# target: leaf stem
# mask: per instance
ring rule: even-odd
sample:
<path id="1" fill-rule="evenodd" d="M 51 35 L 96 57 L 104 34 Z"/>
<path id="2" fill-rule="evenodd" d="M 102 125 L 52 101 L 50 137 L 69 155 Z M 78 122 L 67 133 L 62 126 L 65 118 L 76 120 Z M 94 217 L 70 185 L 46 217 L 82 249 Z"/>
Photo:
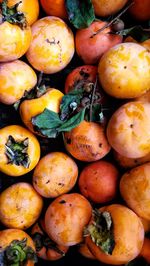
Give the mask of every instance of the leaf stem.
<path id="1" fill-rule="evenodd" d="M 90 123 L 92 120 L 92 112 L 94 99 L 95 93 L 97 86 L 98 79 L 96 76 L 96 82 L 95 80 L 94 87 L 92 93 L 90 105 Z"/>
<path id="2" fill-rule="evenodd" d="M 93 38 L 94 37 L 105 29 L 109 27 L 110 26 L 124 14 L 134 3 L 134 1 L 133 1 L 128 5 L 127 5 L 125 9 L 124 9 L 113 19 L 107 24 L 100 29 L 96 32 L 91 35 L 90 38 Z"/>

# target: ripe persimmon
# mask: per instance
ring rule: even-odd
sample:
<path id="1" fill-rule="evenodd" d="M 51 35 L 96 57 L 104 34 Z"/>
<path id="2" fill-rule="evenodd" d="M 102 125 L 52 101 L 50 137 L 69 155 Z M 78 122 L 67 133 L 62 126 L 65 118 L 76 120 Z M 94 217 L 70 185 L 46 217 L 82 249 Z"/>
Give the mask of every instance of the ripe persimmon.
<path id="1" fill-rule="evenodd" d="M 11 7 L 18 3 L 19 3 L 18 8 L 18 10 L 19 12 L 23 12 L 25 15 L 28 25 L 32 25 L 38 18 L 39 14 L 39 1 L 37 0 L 30 0 L 30 4 L 28 0 L 21 0 L 23 1 L 15 0 L 8 0 L 8 6 Z M 0 4 L 2 1 L 4 0 L 0 0 Z"/>
<path id="2" fill-rule="evenodd" d="M 140 251 L 141 251 L 144 240 L 144 229 L 142 223 L 140 219 L 133 211 L 126 207 L 122 205 L 118 204 L 113 204 L 101 208 L 95 211 L 93 217 L 90 222 L 85 232 L 85 241 L 88 247 L 94 256 L 100 261 L 107 264 L 116 265 L 125 264 L 127 263 L 139 255 Z"/>
<path id="3" fill-rule="evenodd" d="M 64 94 L 59 90 L 54 88 L 47 88 L 46 92 L 39 97 L 40 98 L 28 99 L 24 100 L 20 105 L 19 110 L 21 118 L 23 122 L 29 130 L 36 134 L 40 134 L 34 129 L 34 127 L 32 123 L 32 118 L 41 113 L 47 108 L 48 109 L 58 113 L 60 109 L 60 103 Z"/>
<path id="4" fill-rule="evenodd" d="M 77 165 L 73 159 L 66 154 L 62 152 L 51 152 L 42 158 L 34 170 L 33 177 L 33 185 L 37 192 L 44 197 L 49 198 L 53 198 L 68 192 L 73 188 L 77 180 L 78 174 L 78 169 Z"/>
<path id="5" fill-rule="evenodd" d="M 104 55 L 101 59 L 99 63 L 98 69 L 99 77 L 100 82 L 103 88 L 107 93 L 113 97 L 120 98 L 135 98 L 140 96 L 148 91 L 150 87 L 150 54 L 148 50 L 144 47 L 136 43 L 130 43 L 125 43 L 119 44 L 112 48 L 107 52 Z"/>
<path id="6" fill-rule="evenodd" d="M 64 133 L 64 140 L 65 146 L 68 152 L 74 157 L 79 160 L 89 162 L 96 161 L 102 158 L 107 154 L 108 154 L 111 148 L 108 142 L 106 137 L 104 128 L 100 124 L 93 122 L 88 122 L 84 120 L 76 127 L 70 131 Z"/>
<path id="7" fill-rule="evenodd" d="M 59 0 L 55 1 L 51 0 L 40 0 L 41 4 L 43 8 L 46 13 L 47 14 L 51 16 L 54 16 L 59 17 L 63 19 L 66 19 L 67 17 L 67 12 L 65 6 L 65 0 Z"/>
<path id="8" fill-rule="evenodd" d="M 77 30 L 75 37 L 76 51 L 78 55 L 82 59 L 85 64 L 96 64 L 105 52 L 109 50 L 112 47 L 122 42 L 122 37 L 123 36 L 119 35 L 110 34 L 111 30 L 110 27 L 105 28 L 105 29 L 98 33 L 97 32 L 104 27 L 107 23 L 108 22 L 100 21 L 94 21 L 88 28 L 82 29 Z"/>
<path id="9" fill-rule="evenodd" d="M 15 265 L 18 263 L 17 265 L 21 265 L 23 262 L 27 266 L 33 266 L 37 261 L 36 253 L 35 250 L 35 246 L 30 236 L 25 232 L 19 229 L 6 229 L 0 231 L 0 247 L 1 261 L 1 265 Z"/>
<path id="10" fill-rule="evenodd" d="M 97 70 L 97 66 L 87 65 L 82 65 L 84 66 L 80 66 L 72 70 L 68 75 L 65 82 L 65 88 L 64 90 L 66 94 L 70 91 L 76 88 L 81 88 L 81 86 L 85 88 L 85 87 L 89 87 L 87 86 L 92 83 L 94 84 L 96 81 Z"/>
<path id="11" fill-rule="evenodd" d="M 107 130 L 107 137 L 110 144 L 118 153 L 126 157 L 131 158 L 140 158 L 145 156 L 150 153 L 150 139 L 149 135 L 150 131 L 150 122 L 149 118 L 150 110 L 150 104 L 148 103 L 138 102 L 129 102 L 123 105 L 118 109 L 114 112 L 108 123 Z"/>
<path id="12" fill-rule="evenodd" d="M 13 104 L 22 98 L 26 92 L 30 91 L 36 84 L 37 82 L 37 77 L 35 72 L 34 71 L 29 65 L 24 62 L 20 60 L 16 60 L 14 61 L 5 63 L 1 63 L 0 68 L 0 102 L 1 102 L 8 105 Z"/>
<path id="13" fill-rule="evenodd" d="M 36 248 L 36 252 L 38 257 L 44 260 L 54 261 L 60 259 L 65 256 L 69 248 L 69 247 L 58 245 L 53 241 L 50 239 L 45 230 L 45 227 L 44 220 L 39 220 L 32 228 L 31 232 L 31 236 L 34 242 Z"/>
<path id="14" fill-rule="evenodd" d="M 92 0 L 92 2 L 94 6 L 95 14 L 98 16 L 104 17 L 112 15 L 116 13 L 125 6 L 125 4 L 129 1 L 127 0 L 110 0 L 112 1 L 108 0 Z"/>
<path id="15" fill-rule="evenodd" d="M 15 60 L 21 57 L 25 54 L 29 47 L 32 38 L 30 25 L 29 27 L 27 24 L 26 19 L 24 14 L 22 14 L 18 16 L 15 15 L 19 13 L 17 6 L 17 10 L 13 11 L 11 11 L 11 16 L 9 13 L 10 11 L 7 6 L 7 2 L 5 0 L 5 5 L 0 11 L 0 20 L 2 21 L 0 24 L 0 62 L 6 62 Z M 16 16 L 18 20 L 16 23 Z"/>
<path id="16" fill-rule="evenodd" d="M 103 160 L 99 160 L 101 161 L 94 162 L 84 167 L 81 172 L 79 178 L 79 188 L 82 194 L 90 200 L 94 202 L 95 203 L 105 203 L 112 200 L 116 195 L 117 192 L 118 178 L 119 173 L 117 169 L 114 165 L 109 162 Z"/>
<path id="17" fill-rule="evenodd" d="M 24 229 L 24 230 L 28 228 L 35 223 L 39 216 L 42 210 L 43 205 L 43 201 L 41 196 L 35 191 L 31 184 L 23 182 L 19 182 L 19 183 L 14 184 L 4 190 L 0 195 L 0 220 L 5 226 L 9 228 Z"/>
<path id="18" fill-rule="evenodd" d="M 7 126 L 0 129 L 0 171 L 10 176 L 21 176 L 29 172 L 35 167 L 38 162 L 40 158 L 40 145 L 38 140 L 37 139 L 30 131 L 23 127 L 18 125 L 9 125 L 11 126 Z"/>
<path id="19" fill-rule="evenodd" d="M 61 245 L 68 246 L 72 246 L 77 244 L 83 241 L 83 232 L 84 228 L 88 223 L 91 217 L 92 212 L 92 208 L 89 202 L 85 197 L 80 194 L 76 193 L 71 193 L 69 194 L 65 194 L 58 197 L 50 204 L 46 212 L 45 219 L 45 225 L 46 231 L 50 238 L 58 244 Z"/>
<path id="20" fill-rule="evenodd" d="M 74 54 L 74 38 L 73 34 L 71 30 L 63 20 L 58 17 L 51 16 L 47 17 L 44 17 L 36 21 L 31 27 L 32 31 L 32 40 L 29 48 L 26 55 L 28 60 L 33 67 L 39 71 L 43 72 L 47 74 L 52 74 L 57 72 L 63 69 L 68 65 L 72 58 Z"/>
<path id="21" fill-rule="evenodd" d="M 123 198 L 128 206 L 138 215 L 143 218 L 149 221 L 150 221 L 150 196 L 149 192 L 150 188 L 150 163 L 146 163 L 144 164 L 136 167 L 125 173 L 122 177 L 120 181 L 120 191 Z"/>

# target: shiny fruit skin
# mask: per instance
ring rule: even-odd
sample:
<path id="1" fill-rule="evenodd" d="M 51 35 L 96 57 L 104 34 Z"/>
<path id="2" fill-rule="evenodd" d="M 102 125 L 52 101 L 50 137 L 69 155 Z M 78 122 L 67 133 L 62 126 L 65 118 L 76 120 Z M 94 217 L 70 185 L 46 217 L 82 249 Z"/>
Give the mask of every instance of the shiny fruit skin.
<path id="1" fill-rule="evenodd" d="M 94 162 L 85 166 L 82 170 L 80 174 L 78 184 L 79 184 L 79 188 L 82 194 L 87 198 L 95 203 L 105 203 L 114 199 L 117 193 L 118 177 L 119 173 L 116 167 L 112 164 L 106 161 L 102 160 L 96 162 Z"/>
<path id="2" fill-rule="evenodd" d="M 63 19 L 66 19 L 67 17 L 67 12 L 65 6 L 65 0 L 54 0 L 56 1 L 50 0 L 40 0 L 42 7 L 46 13 L 47 14 L 51 16 L 54 16 L 59 17 Z"/>
<path id="3" fill-rule="evenodd" d="M 12 185 L 3 191 L 0 195 L 0 207 L 1 205 L 0 214 L 0 221 L 6 226 L 4 227 L 20 229 L 24 230 L 28 228 L 36 222 L 36 221 L 39 217 L 41 213 L 43 205 L 43 201 L 41 197 L 34 189 L 29 183 L 21 182 Z"/>
<path id="4" fill-rule="evenodd" d="M 112 97 L 126 99 L 139 97 L 140 96 L 148 91 L 150 87 L 150 54 L 146 48 L 138 44 L 134 43 L 122 43 L 112 48 L 106 53 L 104 55 L 101 59 L 98 67 L 99 79 L 102 86 L 106 93 L 112 96 Z"/>
<path id="5" fill-rule="evenodd" d="M 71 30 L 63 20 L 57 17 L 50 16 L 48 17 L 44 17 L 35 22 L 32 26 L 32 40 L 29 48 L 26 54 L 28 60 L 33 67 L 37 70 L 47 74 L 52 74 L 60 71 L 68 65 L 72 58 L 74 54 L 74 39 L 73 34 Z"/>
<path id="6" fill-rule="evenodd" d="M 108 123 L 107 128 L 107 137 L 110 144 L 118 153 L 126 157 L 131 158 L 140 158 L 145 156 L 150 153 L 150 137 L 149 139 L 150 126 L 149 116 L 150 110 L 150 104 L 148 103 L 138 102 L 129 102 L 123 105 L 118 109 L 113 114 Z"/>
<path id="7" fill-rule="evenodd" d="M 46 212 L 45 219 L 45 225 L 46 231 L 50 238 L 58 244 L 61 245 L 68 246 L 72 246 L 77 244 L 83 241 L 83 232 L 85 225 L 87 225 L 91 217 L 92 212 L 92 208 L 90 204 L 87 199 L 80 194 L 76 193 L 71 193 L 69 194 L 65 194 L 58 197 L 50 204 Z"/>
<path id="8" fill-rule="evenodd" d="M 19 26 L 11 24 L 8 22 L 6 21 L 1 24 L 0 25 L 0 62 L 5 62 L 12 61 L 18 59 L 24 55 L 27 51 L 30 45 L 30 44 L 32 37 L 31 33 L 31 29 L 28 25 L 25 29 L 22 30 Z"/>
<path id="9" fill-rule="evenodd" d="M 115 246 L 112 252 L 112 254 L 107 254 L 102 251 L 100 247 L 95 244 L 92 240 L 90 236 L 86 237 L 86 243 L 88 247 L 94 256 L 100 261 L 107 264 L 116 265 L 125 264 L 127 263 L 139 255 L 140 251 L 141 251 L 144 239 L 144 229 L 140 219 L 133 211 L 126 207 L 122 205 L 118 204 L 113 204 L 101 208 L 98 210 L 102 211 L 106 211 L 109 212 L 112 218 L 113 224 L 113 230 L 114 236 Z"/>
<path id="10" fill-rule="evenodd" d="M 74 186 L 77 180 L 78 174 L 78 169 L 77 165 L 73 159 L 66 154 L 61 152 L 51 152 L 42 158 L 34 170 L 33 177 L 33 185 L 35 189 L 38 193 L 44 197 L 49 198 L 54 198 L 70 191 Z"/>
<path id="11" fill-rule="evenodd" d="M 106 22 L 102 21 L 96 21 L 91 24 L 88 28 L 77 30 L 75 38 L 76 50 L 76 51 L 78 55 L 82 59 L 85 64 L 89 64 L 89 65 L 93 64 L 97 64 L 102 55 L 112 47 L 122 42 L 122 36 L 118 35 L 110 34 L 108 33 L 112 30 L 108 27 L 106 28 L 101 32 L 94 36 L 95 33 L 100 29 L 106 25 Z"/>
<path id="12" fill-rule="evenodd" d="M 95 13 L 97 16 L 106 17 L 112 15 L 116 13 L 124 7 L 128 0 L 110 0 L 112 1 L 108 0 L 92 0 L 92 2 L 94 6 Z"/>
<path id="13" fill-rule="evenodd" d="M 11 62 L 5 63 L 1 63 L 0 66 L 0 102 L 10 105 L 13 104 L 22 98 L 26 92 L 30 91 L 36 84 L 37 82 L 37 78 L 36 74 L 32 68 L 24 62 L 20 60 L 16 60 Z"/>
<path id="14" fill-rule="evenodd" d="M 150 187 L 150 163 L 146 163 L 144 164 L 132 169 L 128 172 L 123 175 L 120 181 L 120 192 L 127 205 L 139 216 L 149 221 L 150 221 L 150 197 L 149 193 Z"/>
<path id="15" fill-rule="evenodd" d="M 20 105 L 19 110 L 21 118 L 23 122 L 27 127 L 29 130 L 36 134 L 40 134 L 39 133 L 35 131 L 31 120 L 32 120 L 33 117 L 43 112 L 45 108 L 46 108 L 55 112 L 58 113 L 60 109 L 60 105 L 62 98 L 64 95 L 61 91 L 53 88 L 48 88 L 46 92 L 43 95 L 38 98 L 33 99 L 29 100 L 28 99 L 23 101 Z"/>
<path id="16" fill-rule="evenodd" d="M 102 158 L 107 154 L 108 154 L 111 148 L 109 144 L 108 143 L 103 127 L 97 123 L 91 122 L 83 121 L 76 127 L 69 132 L 65 132 L 64 135 L 64 141 L 66 149 L 73 157 L 77 159 L 82 161 L 89 162 L 96 161 Z"/>

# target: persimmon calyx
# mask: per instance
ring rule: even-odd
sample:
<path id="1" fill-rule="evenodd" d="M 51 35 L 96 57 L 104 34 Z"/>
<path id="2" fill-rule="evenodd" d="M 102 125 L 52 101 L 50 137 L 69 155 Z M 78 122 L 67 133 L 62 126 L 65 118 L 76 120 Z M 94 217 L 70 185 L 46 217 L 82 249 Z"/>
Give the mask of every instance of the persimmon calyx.
<path id="1" fill-rule="evenodd" d="M 65 256 L 65 252 L 64 252 L 58 248 L 56 243 L 53 241 L 43 232 L 43 234 L 41 233 L 37 233 L 39 232 L 35 233 L 32 237 L 36 247 L 36 251 L 38 252 L 44 247 L 45 247 L 47 251 L 49 249 L 53 250 L 62 256 Z"/>
<path id="2" fill-rule="evenodd" d="M 27 238 L 24 238 L 24 239 L 20 241 L 18 240 L 13 240 L 10 245 L 5 248 L 4 250 L 0 251 L 0 263 L 4 266 L 25 266 L 28 260 L 32 260 L 35 264 L 37 261 L 37 257 L 35 252 L 31 247 L 27 246 Z"/>
<path id="3" fill-rule="evenodd" d="M 113 223 L 112 218 L 109 212 L 105 211 L 104 212 L 100 212 L 100 211 L 96 209 L 94 210 L 93 211 L 93 219 L 92 223 L 88 225 L 85 229 L 84 234 L 84 236 L 90 236 L 92 240 L 104 253 L 109 254 L 111 255 L 115 246 L 115 242 L 113 232 Z"/>
<path id="4" fill-rule="evenodd" d="M 28 150 L 29 140 L 30 139 L 26 138 L 22 141 L 16 141 L 10 134 L 7 141 L 7 143 L 5 145 L 5 153 L 7 157 L 8 161 L 8 164 L 14 164 L 18 166 L 22 166 L 21 165 L 26 168 L 29 168 L 30 163 L 30 159 L 27 150 Z"/>
<path id="5" fill-rule="evenodd" d="M 2 16 L 2 22 L 5 22 L 6 21 L 12 24 L 18 25 L 21 29 L 23 29 L 27 27 L 27 22 L 25 14 L 22 12 L 18 11 L 18 7 L 22 1 L 20 1 L 14 5 L 10 7 L 8 7 L 8 0 L 3 0 L 1 6 L 0 5 Z"/>

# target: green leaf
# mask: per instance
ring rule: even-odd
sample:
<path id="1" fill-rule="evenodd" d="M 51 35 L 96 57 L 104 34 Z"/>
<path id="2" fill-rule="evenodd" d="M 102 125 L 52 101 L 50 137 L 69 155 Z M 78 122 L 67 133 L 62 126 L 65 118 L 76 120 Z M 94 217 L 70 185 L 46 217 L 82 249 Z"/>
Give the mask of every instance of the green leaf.
<path id="1" fill-rule="evenodd" d="M 37 131 L 39 132 L 44 136 L 51 138 L 56 138 L 59 133 L 62 132 L 69 131 L 80 124 L 80 122 L 84 120 L 85 110 L 85 108 L 67 120 L 65 121 L 60 120 L 59 115 L 56 113 L 50 110 L 46 109 L 40 114 L 33 118 L 32 117 L 32 122 L 36 128 Z"/>
<path id="2" fill-rule="evenodd" d="M 70 115 L 70 113 L 71 113 L 77 108 L 80 103 L 82 98 L 83 98 L 84 91 L 82 87 L 81 89 L 75 89 L 71 91 L 67 94 L 63 96 L 62 101 L 60 107 L 61 114 L 60 115 L 60 119 L 63 120 L 67 119 Z"/>
<path id="3" fill-rule="evenodd" d="M 93 6 L 91 0 L 83 0 L 85 1 L 77 0 L 66 0 L 66 7 L 68 15 L 68 17 L 70 21 L 74 26 L 75 28 L 80 29 L 84 28 L 89 27 L 91 23 L 95 20 L 95 15 Z"/>
<path id="4" fill-rule="evenodd" d="M 36 116 L 32 118 L 32 124 L 38 128 L 42 128 L 46 130 L 46 129 L 50 130 L 48 129 L 54 129 L 60 126 L 60 125 L 64 122 L 60 120 L 58 113 L 55 112 L 48 109 L 45 109 L 41 114 L 37 115 Z"/>
<path id="5" fill-rule="evenodd" d="M 67 121 L 62 124 L 59 128 L 58 131 L 61 132 L 66 132 L 71 130 L 77 126 L 84 120 L 85 112 L 86 108 L 83 109 Z"/>
<path id="6" fill-rule="evenodd" d="M 131 35 L 129 36 L 133 37 L 136 41 L 141 42 L 142 42 L 150 38 L 150 32 L 145 31 L 140 25 L 138 25 L 133 27 L 132 27 L 128 29 L 125 29 L 117 32 L 115 33 L 123 36 Z"/>

